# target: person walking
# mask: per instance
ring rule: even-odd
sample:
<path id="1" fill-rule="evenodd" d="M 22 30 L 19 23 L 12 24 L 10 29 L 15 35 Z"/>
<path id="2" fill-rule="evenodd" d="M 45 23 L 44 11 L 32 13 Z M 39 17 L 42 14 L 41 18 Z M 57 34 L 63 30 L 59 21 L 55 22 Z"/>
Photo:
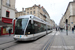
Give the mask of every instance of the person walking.
<path id="1" fill-rule="evenodd" d="M 74 27 L 72 27 L 72 33 L 74 33 Z"/>
<path id="2" fill-rule="evenodd" d="M 60 30 L 62 33 L 62 28 L 60 26 Z"/>
<path id="3" fill-rule="evenodd" d="M 56 26 L 56 30 L 57 32 L 57 28 Z"/>
<path id="4" fill-rule="evenodd" d="M 12 29 L 10 27 L 9 32 L 9 37 L 11 34 Z"/>

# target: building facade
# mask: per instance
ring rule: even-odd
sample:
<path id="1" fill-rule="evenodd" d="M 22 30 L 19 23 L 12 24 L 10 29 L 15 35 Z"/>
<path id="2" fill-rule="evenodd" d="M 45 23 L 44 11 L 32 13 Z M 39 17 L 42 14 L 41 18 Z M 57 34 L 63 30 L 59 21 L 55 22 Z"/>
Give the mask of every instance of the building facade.
<path id="1" fill-rule="evenodd" d="M 15 0 L 0 0 L 0 35 L 4 35 L 9 34 L 9 29 L 12 28 L 12 19 L 15 18 Z M 12 30 L 12 32 L 13 32 L 13 31 Z"/>
<path id="2" fill-rule="evenodd" d="M 55 22 L 51 19 L 50 20 L 51 28 L 55 28 L 56 26 Z"/>
<path id="3" fill-rule="evenodd" d="M 55 26 L 55 22 L 54 21 L 50 19 L 50 17 L 48 13 L 43 6 L 37 5 L 36 4 L 31 7 L 25 8 L 25 11 L 23 7 L 22 10 L 23 11 L 17 12 L 16 13 L 16 17 L 18 17 L 24 15 L 30 15 L 30 14 L 42 19 L 43 20 L 51 24 L 52 28 L 53 27 Z"/>
<path id="4" fill-rule="evenodd" d="M 66 27 L 66 21 L 67 19 L 68 30 L 70 30 L 74 27 L 75 29 L 75 0 L 73 2 L 69 2 L 68 6 L 65 13 L 64 14 L 60 22 L 60 26 L 62 27 L 63 25 L 65 29 Z"/>
<path id="5" fill-rule="evenodd" d="M 16 18 L 23 15 L 26 15 L 26 13 L 24 9 L 24 8 L 21 9 L 23 10 L 19 12 L 17 11 L 15 12 L 15 16 Z"/>
<path id="6" fill-rule="evenodd" d="M 75 1 L 75 0 L 72 0 L 74 1 Z"/>
<path id="7" fill-rule="evenodd" d="M 60 21 L 59 25 L 61 28 L 65 28 L 66 30 L 66 23 L 65 22 L 66 18 L 67 17 L 63 16 Z"/>
<path id="8" fill-rule="evenodd" d="M 32 7 L 25 8 L 26 15 L 31 14 L 42 19 L 46 21 L 47 16 L 45 15 L 49 14 L 47 12 L 43 7 L 42 5 L 42 7 L 39 5 L 35 5 L 37 4 L 33 5 Z"/>

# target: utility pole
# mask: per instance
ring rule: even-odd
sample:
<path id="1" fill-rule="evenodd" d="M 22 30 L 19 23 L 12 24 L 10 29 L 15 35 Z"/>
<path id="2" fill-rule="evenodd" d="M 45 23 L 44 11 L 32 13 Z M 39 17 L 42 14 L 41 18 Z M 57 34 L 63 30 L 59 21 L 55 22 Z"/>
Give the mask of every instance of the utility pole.
<path id="1" fill-rule="evenodd" d="M 68 20 L 66 18 L 66 35 L 68 35 Z"/>

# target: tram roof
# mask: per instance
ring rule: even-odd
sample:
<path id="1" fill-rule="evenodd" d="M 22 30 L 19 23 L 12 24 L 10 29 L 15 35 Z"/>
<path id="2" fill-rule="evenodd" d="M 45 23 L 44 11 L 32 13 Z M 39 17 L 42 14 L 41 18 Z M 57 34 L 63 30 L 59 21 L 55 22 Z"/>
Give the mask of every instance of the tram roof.
<path id="1" fill-rule="evenodd" d="M 28 19 L 32 18 L 36 18 L 36 19 L 46 23 L 47 25 L 51 25 L 49 23 L 33 15 L 22 15 L 24 16 L 19 16 L 18 19 L 23 18 L 30 18 Z"/>
<path id="2" fill-rule="evenodd" d="M 22 15 L 24 16 L 19 16 L 18 19 L 23 18 L 30 18 L 28 19 L 33 18 L 34 18 L 41 21 L 45 22 L 45 21 L 33 15 Z"/>
<path id="3" fill-rule="evenodd" d="M 18 19 L 21 18 L 29 18 L 31 17 L 29 16 L 34 17 L 34 15 L 22 15 L 24 16 L 19 16 Z"/>

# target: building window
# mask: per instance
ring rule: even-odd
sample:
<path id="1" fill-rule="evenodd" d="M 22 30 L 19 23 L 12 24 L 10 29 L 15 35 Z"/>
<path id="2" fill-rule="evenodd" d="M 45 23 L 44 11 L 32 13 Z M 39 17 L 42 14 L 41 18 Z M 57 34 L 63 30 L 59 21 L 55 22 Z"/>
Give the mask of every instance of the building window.
<path id="1" fill-rule="evenodd" d="M 10 12 L 8 11 L 6 11 L 6 17 L 9 17 Z"/>
<path id="2" fill-rule="evenodd" d="M 32 8 L 35 9 L 35 8 L 36 7 Z"/>
<path id="3" fill-rule="evenodd" d="M 32 8 L 29 9 L 32 10 Z"/>
<path id="4" fill-rule="evenodd" d="M 35 14 L 35 11 L 32 12 Z"/>
<path id="5" fill-rule="evenodd" d="M 29 10 L 28 8 L 27 10 Z"/>
<path id="6" fill-rule="evenodd" d="M 10 6 L 10 0 L 7 0 L 7 1 L 6 5 L 9 6 Z"/>
<path id="7" fill-rule="evenodd" d="M 30 14 L 32 14 L 32 11 L 30 11 Z"/>
<path id="8" fill-rule="evenodd" d="M 26 13 L 29 14 L 29 12 Z"/>

